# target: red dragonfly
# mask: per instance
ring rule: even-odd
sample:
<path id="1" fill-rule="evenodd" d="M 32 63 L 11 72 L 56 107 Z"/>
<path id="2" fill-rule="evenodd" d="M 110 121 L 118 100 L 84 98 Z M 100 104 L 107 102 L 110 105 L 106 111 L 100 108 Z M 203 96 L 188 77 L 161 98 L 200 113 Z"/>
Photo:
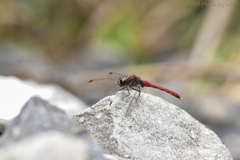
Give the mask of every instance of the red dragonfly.
<path id="1" fill-rule="evenodd" d="M 177 98 L 182 100 L 182 99 L 179 94 L 176 93 L 168 89 L 152 84 L 149 82 L 145 80 L 143 80 L 139 77 L 133 74 L 134 75 L 124 75 L 117 73 L 111 72 L 108 74 L 108 78 L 94 79 L 89 81 L 88 84 L 88 88 L 96 89 L 97 88 L 103 89 L 122 90 L 126 90 L 128 91 L 128 95 L 124 97 L 126 97 L 130 95 L 129 89 L 130 90 L 134 90 L 138 92 L 139 93 L 137 98 L 136 100 L 136 102 L 139 97 L 141 93 L 142 88 L 146 87 L 150 87 L 158 89 L 166 92 Z M 129 105 L 130 106 L 132 102 L 132 100 Z M 129 108 L 128 106 L 127 113 Z"/>

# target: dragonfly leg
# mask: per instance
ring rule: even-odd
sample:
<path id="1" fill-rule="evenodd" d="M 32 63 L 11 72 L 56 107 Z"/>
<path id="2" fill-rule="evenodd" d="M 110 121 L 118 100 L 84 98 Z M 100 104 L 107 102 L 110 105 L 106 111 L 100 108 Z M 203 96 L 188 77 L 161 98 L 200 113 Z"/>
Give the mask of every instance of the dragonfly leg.
<path id="1" fill-rule="evenodd" d="M 127 88 L 128 93 L 129 94 L 125 96 L 120 99 L 123 99 L 129 96 L 130 94 L 128 86 L 126 86 L 122 88 L 117 90 L 119 91 L 123 90 Z"/>
<path id="2" fill-rule="evenodd" d="M 120 91 L 125 89 L 126 88 L 128 87 L 126 86 L 120 89 L 117 89 Z"/>
<path id="3" fill-rule="evenodd" d="M 126 112 L 126 116 L 127 116 L 129 109 L 132 103 L 134 98 L 133 97 L 131 101 L 129 104 Z M 135 93 L 134 97 L 135 97 L 136 93 Z"/>
<path id="4" fill-rule="evenodd" d="M 139 93 L 137 98 L 136 101 L 137 101 L 140 96 L 141 92 L 140 90 L 140 86 L 134 86 L 139 88 L 138 89 L 131 87 L 130 88 L 138 92 Z"/>
<path id="5" fill-rule="evenodd" d="M 123 88 L 127 88 L 128 93 L 129 94 L 125 96 L 121 99 L 123 99 L 129 96 L 130 94 L 128 86 L 127 86 Z"/>
<path id="6" fill-rule="evenodd" d="M 138 87 L 138 89 L 131 87 L 130 88 L 138 92 L 139 93 L 137 98 L 136 99 L 134 95 L 134 97 L 136 100 L 137 107 L 139 107 L 137 101 L 139 98 L 141 93 L 140 88 L 140 86 L 136 86 L 134 87 Z"/>

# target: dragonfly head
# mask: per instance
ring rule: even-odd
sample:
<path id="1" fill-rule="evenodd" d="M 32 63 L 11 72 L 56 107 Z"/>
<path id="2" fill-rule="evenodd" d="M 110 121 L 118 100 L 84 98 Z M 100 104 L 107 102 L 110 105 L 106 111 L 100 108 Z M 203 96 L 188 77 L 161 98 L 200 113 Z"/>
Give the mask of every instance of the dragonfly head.
<path id="1" fill-rule="evenodd" d="M 122 87 L 126 85 L 126 80 L 122 78 L 119 78 L 118 83 L 119 86 Z"/>

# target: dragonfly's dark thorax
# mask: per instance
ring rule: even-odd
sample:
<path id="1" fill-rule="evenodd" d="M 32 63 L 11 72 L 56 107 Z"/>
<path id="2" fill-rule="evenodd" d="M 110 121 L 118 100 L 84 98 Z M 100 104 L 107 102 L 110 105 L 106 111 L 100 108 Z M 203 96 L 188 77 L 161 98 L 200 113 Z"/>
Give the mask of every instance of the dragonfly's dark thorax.
<path id="1" fill-rule="evenodd" d="M 128 77 L 123 77 L 119 78 L 118 83 L 118 84 L 120 87 L 127 86 L 139 86 L 143 87 L 144 85 L 144 84 L 140 77 L 139 77 L 135 75 L 132 75 Z"/>
<path id="2" fill-rule="evenodd" d="M 134 81 L 133 86 L 139 86 L 143 87 L 143 85 L 144 87 L 143 82 L 140 77 L 139 77 L 135 75 L 133 75 L 133 77 Z"/>
<path id="3" fill-rule="evenodd" d="M 131 75 L 131 76 L 123 78 L 120 78 L 118 81 L 119 86 L 130 86 L 128 87 L 133 86 L 139 86 L 143 87 L 143 82 L 140 77 L 139 77 L 135 75 Z"/>

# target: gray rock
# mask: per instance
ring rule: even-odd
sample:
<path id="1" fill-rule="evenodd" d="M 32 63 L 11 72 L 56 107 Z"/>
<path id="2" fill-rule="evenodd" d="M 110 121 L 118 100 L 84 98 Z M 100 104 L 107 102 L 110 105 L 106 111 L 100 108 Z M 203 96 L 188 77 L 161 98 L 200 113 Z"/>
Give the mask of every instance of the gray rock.
<path id="1" fill-rule="evenodd" d="M 7 125 L 6 130 L 4 134 L 2 139 L 0 139 L 0 144 L 4 144 L 3 140 L 4 141 L 8 142 L 18 140 L 28 136 L 30 136 L 40 132 L 52 130 L 67 131 L 73 128 L 81 127 L 80 125 L 76 123 L 72 120 L 61 110 L 56 107 L 49 104 L 45 101 L 41 99 L 38 97 L 33 97 L 26 103 L 21 112 L 15 119 L 11 121 L 9 125 Z"/>
<path id="2" fill-rule="evenodd" d="M 4 158 L 0 158 L 1 159 L 7 159 L 12 160 L 11 157 L 14 159 L 40 159 L 36 157 L 38 157 L 42 152 L 42 159 L 62 159 L 60 158 L 52 157 L 54 153 L 63 152 L 59 155 L 67 154 L 71 154 L 69 159 L 73 156 L 79 155 L 79 153 L 72 153 L 84 148 L 82 152 L 89 151 L 82 156 L 84 157 L 91 157 L 86 159 L 102 160 L 104 159 L 103 155 L 99 147 L 93 142 L 88 134 L 84 128 L 75 120 L 68 117 L 65 112 L 56 107 L 51 105 L 45 101 L 38 97 L 33 97 L 26 103 L 21 112 L 18 116 L 7 125 L 3 135 L 0 139 L 0 154 L 3 153 Z M 75 147 L 74 151 L 68 153 L 68 150 Z M 54 130 L 54 133 L 46 133 Z M 75 148 L 76 146 L 79 145 L 79 148 Z M 31 150 L 33 153 L 29 154 Z M 84 143 L 81 146 L 80 143 Z M 23 146 L 26 147 L 24 150 Z M 64 157 L 69 155 L 65 155 Z M 19 156 L 20 158 L 16 158 Z M 52 140 L 50 139 L 55 138 Z"/>
<path id="3" fill-rule="evenodd" d="M 0 89 L 1 87 L 0 93 L 1 97 L 0 102 L 0 106 L 7 106 L 5 107 L 0 107 L 0 118 L 8 120 L 10 120 L 17 116 L 20 112 L 23 106 L 30 98 L 34 96 L 38 96 L 47 101 L 51 104 L 57 106 L 57 107 L 62 109 L 70 116 L 77 112 L 82 111 L 87 108 L 87 105 L 80 100 L 78 98 L 57 85 L 45 85 L 39 84 L 33 81 L 24 81 L 19 79 L 15 77 L 7 76 L 0 76 Z"/>
<path id="4" fill-rule="evenodd" d="M 118 92 L 117 94 L 103 99 L 93 106 L 87 109 L 83 112 L 74 116 L 86 129 L 90 131 L 92 137 L 104 150 L 108 154 L 115 154 L 125 158 L 138 159 L 172 159 L 222 159 L 227 160 L 232 158 L 228 150 L 215 133 L 207 128 L 192 117 L 188 113 L 176 106 L 158 97 L 142 93 L 136 105 L 135 100 L 127 115 L 125 114 L 134 93 L 132 91 L 131 96 L 121 99 L 123 92 Z"/>
<path id="5" fill-rule="evenodd" d="M 46 132 L 38 134 L 35 135 L 25 139 L 20 140 L 18 143 L 14 143 L 8 146 L 1 149 L 0 152 L 0 159 L 3 160 L 88 160 L 92 159 L 90 154 L 89 154 L 91 150 L 89 143 L 85 140 L 83 138 L 79 138 L 68 135 L 59 132 L 53 131 L 49 131 L 51 132 Z"/>

